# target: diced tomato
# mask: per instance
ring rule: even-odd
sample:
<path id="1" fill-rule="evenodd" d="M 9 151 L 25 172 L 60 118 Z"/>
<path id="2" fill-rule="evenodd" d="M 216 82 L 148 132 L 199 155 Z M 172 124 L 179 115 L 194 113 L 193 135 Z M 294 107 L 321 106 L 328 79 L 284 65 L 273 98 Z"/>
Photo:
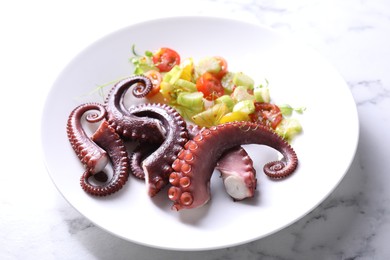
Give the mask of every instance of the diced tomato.
<path id="1" fill-rule="evenodd" d="M 215 56 L 214 58 L 215 58 L 219 61 L 221 68 L 221 70 L 216 74 L 215 75 L 218 79 L 222 79 L 222 78 L 228 71 L 228 66 L 227 62 L 224 58 L 219 56 Z"/>
<path id="2" fill-rule="evenodd" d="M 144 73 L 144 76 L 148 77 L 151 81 L 153 86 L 152 85 L 152 90 L 148 93 L 146 97 L 149 98 L 150 98 L 157 94 L 160 90 L 160 85 L 162 80 L 162 76 L 161 75 L 158 71 L 154 70 L 151 70 Z"/>
<path id="3" fill-rule="evenodd" d="M 180 63 L 180 55 L 175 51 L 169 48 L 161 48 L 152 56 L 152 60 L 154 64 L 159 70 L 161 72 L 167 72 L 171 70 L 175 65 L 179 65 Z"/>
<path id="4" fill-rule="evenodd" d="M 283 118 L 282 114 L 278 106 L 274 104 L 268 103 L 264 103 L 256 102 L 255 105 L 255 112 L 250 115 L 251 121 L 256 122 L 258 122 L 262 124 L 270 127 L 274 129 L 279 125 Z"/>
<path id="5" fill-rule="evenodd" d="M 206 100 L 212 101 L 221 96 L 224 95 L 224 89 L 221 83 L 220 79 L 219 79 L 214 75 L 208 72 L 206 72 L 197 79 L 196 84 L 197 90 L 203 93 Z"/>

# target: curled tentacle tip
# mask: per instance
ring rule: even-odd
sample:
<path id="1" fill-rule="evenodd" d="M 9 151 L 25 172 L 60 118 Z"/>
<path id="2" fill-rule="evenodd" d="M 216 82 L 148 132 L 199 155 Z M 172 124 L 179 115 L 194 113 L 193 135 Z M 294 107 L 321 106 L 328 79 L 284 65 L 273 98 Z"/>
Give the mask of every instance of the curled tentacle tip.
<path id="1" fill-rule="evenodd" d="M 94 179 L 97 181 L 104 183 L 108 181 L 108 175 L 104 172 L 100 171 L 93 175 Z"/>
<path id="2" fill-rule="evenodd" d="M 269 177 L 273 179 L 282 179 L 287 177 L 293 173 L 297 166 L 297 163 L 292 164 L 292 166 L 288 168 L 284 162 L 280 161 L 275 161 L 266 164 L 263 169 L 265 174 Z"/>
<path id="3" fill-rule="evenodd" d="M 144 97 L 151 91 L 152 87 L 152 83 L 150 79 L 146 77 L 141 75 L 131 77 L 129 82 L 136 82 L 138 79 L 138 81 L 132 91 L 133 95 L 138 98 L 140 98 Z"/>

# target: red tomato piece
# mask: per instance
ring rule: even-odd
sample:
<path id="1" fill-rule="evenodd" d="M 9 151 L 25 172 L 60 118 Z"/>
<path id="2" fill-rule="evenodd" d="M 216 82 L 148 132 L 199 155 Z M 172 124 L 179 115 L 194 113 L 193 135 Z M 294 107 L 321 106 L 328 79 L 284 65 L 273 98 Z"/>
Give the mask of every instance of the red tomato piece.
<path id="1" fill-rule="evenodd" d="M 214 75 L 208 72 L 206 72 L 197 79 L 196 84 L 197 90 L 203 93 L 206 100 L 212 101 L 221 96 L 224 95 L 224 89 L 221 83 L 220 79 L 219 79 Z"/>
<path id="2" fill-rule="evenodd" d="M 160 90 L 160 85 L 162 80 L 162 76 L 161 75 L 158 71 L 154 70 L 151 70 L 144 73 L 144 76 L 149 78 L 151 80 L 152 84 L 152 90 L 148 93 L 146 97 L 149 98 L 150 98 L 157 94 Z"/>
<path id="3" fill-rule="evenodd" d="M 278 106 L 274 104 L 268 103 L 264 103 L 256 102 L 255 105 L 255 111 L 254 113 L 250 115 L 251 121 L 260 123 L 264 125 L 268 126 L 274 129 L 279 125 L 283 118 L 282 114 Z"/>
<path id="4" fill-rule="evenodd" d="M 152 60 L 154 64 L 159 70 L 161 72 L 167 72 L 171 70 L 175 65 L 179 65 L 180 63 L 180 55 L 175 51 L 169 48 L 161 48 L 152 56 Z"/>

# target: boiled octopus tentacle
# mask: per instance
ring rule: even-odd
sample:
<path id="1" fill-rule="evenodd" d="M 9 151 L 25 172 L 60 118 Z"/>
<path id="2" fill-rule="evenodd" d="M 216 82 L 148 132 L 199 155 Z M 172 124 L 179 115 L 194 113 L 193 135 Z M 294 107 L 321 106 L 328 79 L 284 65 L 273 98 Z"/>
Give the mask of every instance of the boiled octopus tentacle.
<path id="1" fill-rule="evenodd" d="M 67 125 L 67 135 L 71 145 L 76 154 L 87 170 L 91 174 L 95 174 L 103 170 L 109 161 L 106 151 L 105 151 L 92 141 L 90 139 L 85 132 L 81 123 L 82 118 L 85 113 L 92 110 L 96 110 L 92 113 L 88 114 L 85 118 L 87 122 L 93 123 L 101 121 L 106 116 L 106 111 L 103 105 L 96 103 L 88 103 L 77 106 L 71 113 L 68 118 Z"/>
<path id="2" fill-rule="evenodd" d="M 239 146 L 236 146 L 225 152 L 218 160 L 215 168 L 220 172 L 222 177 L 226 192 L 235 200 L 242 200 L 246 198 L 250 198 L 254 196 L 257 184 L 256 171 L 253 165 L 253 161 L 243 147 Z"/>
<path id="3" fill-rule="evenodd" d="M 132 152 L 130 156 L 130 163 L 131 173 L 137 178 L 143 180 L 145 180 L 145 175 L 144 171 L 142 167 L 142 161 L 152 154 L 152 153 L 158 149 L 158 146 L 151 144 L 144 143 L 139 145 L 132 151 Z"/>
<path id="4" fill-rule="evenodd" d="M 256 171 L 253 165 L 253 161 L 245 150 L 242 146 L 236 146 L 226 151 L 218 160 L 215 168 L 220 172 L 226 191 L 235 201 L 253 197 L 257 186 Z M 189 125 L 188 130 L 190 139 L 196 136 L 202 129 L 202 127 L 195 125 Z"/>
<path id="5" fill-rule="evenodd" d="M 204 128 L 206 127 L 202 127 L 198 125 L 189 125 L 187 126 L 188 134 L 189 138 L 191 139 L 197 135 L 197 134 Z"/>
<path id="6" fill-rule="evenodd" d="M 164 187 L 168 184 L 169 175 L 173 171 L 171 166 L 173 162 L 177 157 L 178 152 L 182 149 L 184 145 L 188 140 L 188 134 L 185 121 L 179 113 L 173 108 L 167 105 L 158 103 L 153 104 L 149 103 L 129 108 L 129 112 L 137 116 L 154 118 L 161 121 L 166 132 L 165 138 L 161 145 L 153 153 L 143 160 L 141 165 L 145 176 L 145 182 L 147 185 L 147 189 L 149 196 L 153 197 Z"/>
<path id="7" fill-rule="evenodd" d="M 172 185 L 168 191 L 168 196 L 174 203 L 172 208 L 178 210 L 185 208 L 189 209 L 199 207 L 207 203 L 210 198 L 210 179 L 218 159 L 227 150 L 236 146 L 244 144 L 256 144 L 265 145 L 274 148 L 282 154 L 283 158 L 279 161 L 270 162 L 264 165 L 263 169 L 266 174 L 275 178 L 284 178 L 294 172 L 298 164 L 298 159 L 296 154 L 292 147 L 284 140 L 269 128 L 252 122 L 234 122 L 220 125 L 201 130 L 201 132 L 185 144 L 184 149 L 178 154 L 178 158 L 173 162 L 172 167 L 175 171 L 170 174 L 169 180 Z"/>
<path id="8" fill-rule="evenodd" d="M 164 129 L 159 120 L 151 118 L 145 117 L 140 118 L 130 113 L 125 106 L 124 97 L 130 87 L 134 86 L 133 91 L 133 95 L 138 98 L 145 97 L 150 91 L 152 87 L 151 81 L 146 77 L 140 75 L 136 75 L 120 81 L 114 85 L 114 86 L 110 91 L 107 97 L 105 106 L 107 111 L 107 117 L 111 126 L 114 127 L 118 134 L 127 140 L 135 140 L 143 142 L 160 142 L 164 139 L 165 133 Z"/>
<path id="9" fill-rule="evenodd" d="M 129 169 L 130 165 L 127 150 L 123 141 L 120 137 L 115 131 L 115 129 L 111 127 L 107 121 L 103 121 L 97 130 L 90 139 L 92 140 L 101 147 L 107 152 L 113 167 L 113 175 L 110 180 L 100 185 L 95 185 L 90 182 L 89 179 L 91 175 L 90 171 L 85 171 L 80 180 L 80 183 L 83 189 L 88 193 L 95 196 L 104 196 L 109 195 L 116 192 L 122 188 L 128 180 L 129 173 Z"/>

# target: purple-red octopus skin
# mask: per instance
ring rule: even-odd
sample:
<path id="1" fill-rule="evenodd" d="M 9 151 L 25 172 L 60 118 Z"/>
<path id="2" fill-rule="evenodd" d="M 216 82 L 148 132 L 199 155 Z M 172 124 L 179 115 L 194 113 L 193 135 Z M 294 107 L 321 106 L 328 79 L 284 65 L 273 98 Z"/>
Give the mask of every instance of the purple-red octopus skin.
<path id="1" fill-rule="evenodd" d="M 221 173 L 221 177 L 223 181 L 226 192 L 232 197 L 235 201 L 253 197 L 257 186 L 256 171 L 253 165 L 253 161 L 245 150 L 245 149 L 239 146 L 228 149 L 218 160 L 215 168 Z M 198 134 L 202 129 L 202 127 L 195 125 L 190 125 L 187 127 L 189 134 L 190 138 L 192 138 Z"/>
<path id="2" fill-rule="evenodd" d="M 149 103 L 147 104 L 143 104 L 135 107 L 129 108 L 129 111 L 136 116 L 154 118 L 161 121 L 166 132 L 165 138 L 155 151 L 154 151 L 142 161 L 141 166 L 143 170 L 145 178 L 145 182 L 147 187 L 147 193 L 152 197 L 154 196 L 169 183 L 169 176 L 173 170 L 171 166 L 173 162 L 177 157 L 178 152 L 182 149 L 184 145 L 188 140 L 188 135 L 186 122 L 178 112 L 173 108 L 167 105 L 158 103 Z M 130 160 L 134 163 L 134 157 Z"/>
<path id="3" fill-rule="evenodd" d="M 256 171 L 253 165 L 253 161 L 243 147 L 239 146 L 236 146 L 225 152 L 218 160 L 215 168 L 220 171 L 221 175 L 225 188 L 226 192 L 235 200 L 242 200 L 246 198 L 250 198 L 254 196 L 257 184 Z"/>
<path id="4" fill-rule="evenodd" d="M 205 205 L 210 199 L 210 179 L 216 165 L 217 161 L 226 150 L 244 144 L 254 144 L 265 145 L 273 148 L 280 152 L 283 156 L 282 160 L 270 162 L 264 165 L 263 169 L 266 175 L 275 178 L 282 178 L 286 177 L 294 172 L 298 165 L 298 159 L 296 153 L 288 143 L 269 128 L 259 124 L 250 122 L 234 122 L 211 127 L 206 129 L 202 129 L 199 134 L 186 143 L 183 150 L 178 154 L 178 158 L 173 162 L 172 167 L 174 171 L 170 175 L 169 180 L 172 186 L 168 189 L 168 196 L 174 203 L 172 208 L 176 210 L 196 208 Z"/>
<path id="5" fill-rule="evenodd" d="M 158 143 L 165 138 L 165 131 L 159 120 L 147 117 L 139 117 L 129 112 L 125 105 L 124 98 L 130 87 L 133 87 L 133 95 L 138 98 L 145 97 L 150 91 L 152 87 L 152 84 L 149 78 L 139 75 L 135 75 L 120 81 L 113 86 L 108 95 L 105 103 L 105 107 L 107 111 L 107 117 L 111 126 L 114 127 L 117 133 L 126 140 L 139 141 L 143 142 Z"/>
<path id="6" fill-rule="evenodd" d="M 158 149 L 158 146 L 157 146 L 153 144 L 141 143 L 143 144 L 140 144 L 131 152 L 130 157 L 130 161 L 131 173 L 137 178 L 143 180 L 145 180 L 145 173 L 143 168 L 142 167 L 142 163 L 144 159 L 145 159 Z"/>
<path id="7" fill-rule="evenodd" d="M 130 166 L 128 153 L 124 143 L 120 137 L 115 131 L 109 124 L 105 119 L 101 124 L 91 138 L 94 142 L 104 149 L 107 152 L 111 162 L 113 170 L 113 175 L 107 182 L 97 185 L 92 184 L 89 180 L 91 174 L 89 171 L 85 171 L 83 175 L 81 176 L 80 183 L 83 189 L 88 193 L 95 196 L 106 196 L 116 192 L 120 190 L 124 186 L 128 179 L 129 175 Z"/>
<path id="8" fill-rule="evenodd" d="M 89 113 L 86 117 L 86 121 L 92 123 L 97 122 L 103 120 L 106 114 L 106 111 L 103 105 L 96 103 L 87 103 L 78 106 L 71 112 L 68 118 L 66 130 L 69 141 L 72 147 L 79 159 L 86 168 L 90 174 L 94 174 L 103 170 L 109 161 L 106 151 L 101 148 L 88 137 L 84 130 L 81 122 L 84 115 L 88 112 L 94 110 L 94 113 Z"/>

